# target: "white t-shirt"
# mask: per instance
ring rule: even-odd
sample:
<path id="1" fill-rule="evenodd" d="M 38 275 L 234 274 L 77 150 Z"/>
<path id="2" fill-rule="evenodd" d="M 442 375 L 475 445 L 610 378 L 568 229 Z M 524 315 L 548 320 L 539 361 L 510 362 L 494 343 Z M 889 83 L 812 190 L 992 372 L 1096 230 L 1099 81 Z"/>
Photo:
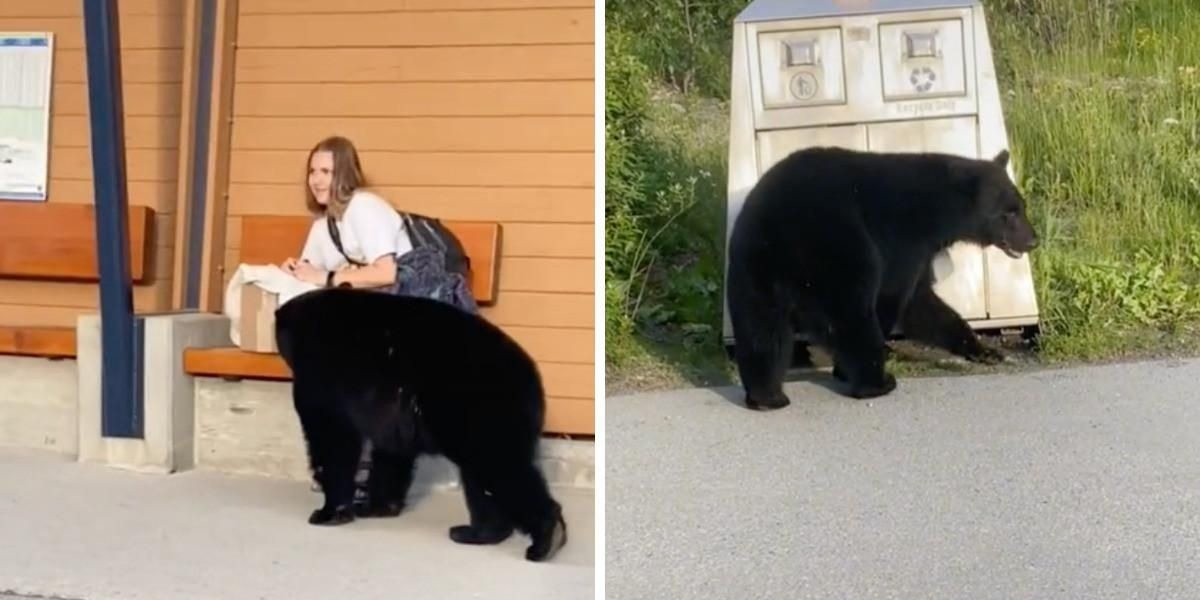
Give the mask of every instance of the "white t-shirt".
<path id="1" fill-rule="evenodd" d="M 356 260 L 368 264 L 387 254 L 393 254 L 398 257 L 412 249 L 412 245 L 399 214 L 393 206 L 377 195 L 364 190 L 357 190 L 353 195 L 340 221 L 336 223 L 344 252 Z M 327 217 L 321 217 L 314 220 L 300 258 L 308 261 L 318 268 L 328 271 L 335 271 L 348 263 L 331 240 L 326 222 Z"/>

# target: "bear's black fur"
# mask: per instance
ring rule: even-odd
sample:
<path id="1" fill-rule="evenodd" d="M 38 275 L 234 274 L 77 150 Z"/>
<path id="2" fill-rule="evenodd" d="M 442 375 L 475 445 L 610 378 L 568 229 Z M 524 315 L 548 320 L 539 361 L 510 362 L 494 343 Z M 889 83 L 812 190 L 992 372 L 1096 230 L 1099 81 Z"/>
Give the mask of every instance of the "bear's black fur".
<path id="1" fill-rule="evenodd" d="M 354 519 L 355 474 L 365 439 L 373 443 L 367 505 L 357 510 L 358 516 L 392 516 L 402 511 L 419 452 L 437 452 L 458 466 L 471 523 L 450 528 L 449 535 L 457 543 L 492 544 L 506 540 L 516 527 L 533 538 L 525 557 L 535 561 L 550 559 L 566 542 L 566 526 L 559 503 L 552 496 L 535 460 L 544 423 L 545 401 L 541 378 L 534 360 L 506 333 L 483 318 L 437 300 L 344 288 L 309 291 L 285 303 L 275 312 L 278 351 L 293 372 L 293 400 L 307 444 L 311 468 L 325 495 L 324 505 L 310 515 L 310 524 L 342 524 Z"/>
<path id="2" fill-rule="evenodd" d="M 1025 214 L 1025 201 L 1005 172 L 1009 154 L 1004 150 L 992 160 L 978 160 L 938 153 L 876 153 L 821 147 L 798 150 L 768 169 L 748 195 L 732 229 L 728 258 L 727 297 L 736 346 L 735 355 L 748 407 L 771 409 L 789 404 L 781 386 L 791 359 L 794 330 L 806 331 L 811 342 L 828 347 L 835 360 L 834 377 L 846 385 L 845 394 L 859 399 L 884 395 L 895 389 L 895 378 L 885 370 L 885 340 L 898 320 L 908 337 L 944 348 L 974 361 L 997 362 L 1001 354 L 982 345 L 964 320 L 932 291 L 931 264 L 934 254 L 958 241 L 996 247 L 1015 258 L 1037 246 L 1037 237 Z"/>

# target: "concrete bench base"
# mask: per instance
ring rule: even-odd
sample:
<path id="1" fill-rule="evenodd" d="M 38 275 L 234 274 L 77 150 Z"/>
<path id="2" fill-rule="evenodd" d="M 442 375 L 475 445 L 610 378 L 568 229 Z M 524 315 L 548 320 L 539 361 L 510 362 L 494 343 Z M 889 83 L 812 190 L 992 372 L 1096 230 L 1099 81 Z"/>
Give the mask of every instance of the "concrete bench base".
<path id="1" fill-rule="evenodd" d="M 79 394 L 78 458 L 80 462 L 95 462 L 132 470 L 167 473 L 191 468 L 194 463 L 194 395 L 192 378 L 182 370 L 182 351 L 188 347 L 228 344 L 228 320 L 218 315 L 199 313 L 179 313 L 144 316 L 144 364 L 143 375 L 144 436 L 140 439 L 108 438 L 101 435 L 101 340 L 100 319 L 97 314 L 79 317 L 77 326 Z"/>

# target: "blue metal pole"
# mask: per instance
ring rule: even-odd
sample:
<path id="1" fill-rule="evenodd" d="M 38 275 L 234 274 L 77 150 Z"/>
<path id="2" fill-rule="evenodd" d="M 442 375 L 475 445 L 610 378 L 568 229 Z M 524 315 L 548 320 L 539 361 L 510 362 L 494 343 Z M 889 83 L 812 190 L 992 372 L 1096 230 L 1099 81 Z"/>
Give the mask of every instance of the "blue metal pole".
<path id="1" fill-rule="evenodd" d="M 140 438 L 143 434 L 143 423 L 141 389 L 140 330 L 134 320 L 129 254 L 128 225 L 118 9 L 116 0 L 82 0 L 85 32 L 98 263 L 100 278 L 100 304 L 102 347 L 102 435 L 106 437 Z"/>

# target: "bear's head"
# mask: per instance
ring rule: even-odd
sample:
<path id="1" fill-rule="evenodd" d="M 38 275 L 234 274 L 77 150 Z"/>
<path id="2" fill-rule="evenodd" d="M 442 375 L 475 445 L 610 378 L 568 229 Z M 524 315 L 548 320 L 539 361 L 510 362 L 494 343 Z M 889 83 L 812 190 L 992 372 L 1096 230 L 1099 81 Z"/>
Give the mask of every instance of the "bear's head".
<path id="1" fill-rule="evenodd" d="M 974 161 L 978 167 L 972 177 L 975 200 L 974 221 L 969 240 L 984 246 L 994 246 L 1014 259 L 1036 248 L 1039 242 L 1038 237 L 1026 214 L 1026 202 L 1005 171 L 1010 154 L 1004 149 L 991 160 Z"/>

